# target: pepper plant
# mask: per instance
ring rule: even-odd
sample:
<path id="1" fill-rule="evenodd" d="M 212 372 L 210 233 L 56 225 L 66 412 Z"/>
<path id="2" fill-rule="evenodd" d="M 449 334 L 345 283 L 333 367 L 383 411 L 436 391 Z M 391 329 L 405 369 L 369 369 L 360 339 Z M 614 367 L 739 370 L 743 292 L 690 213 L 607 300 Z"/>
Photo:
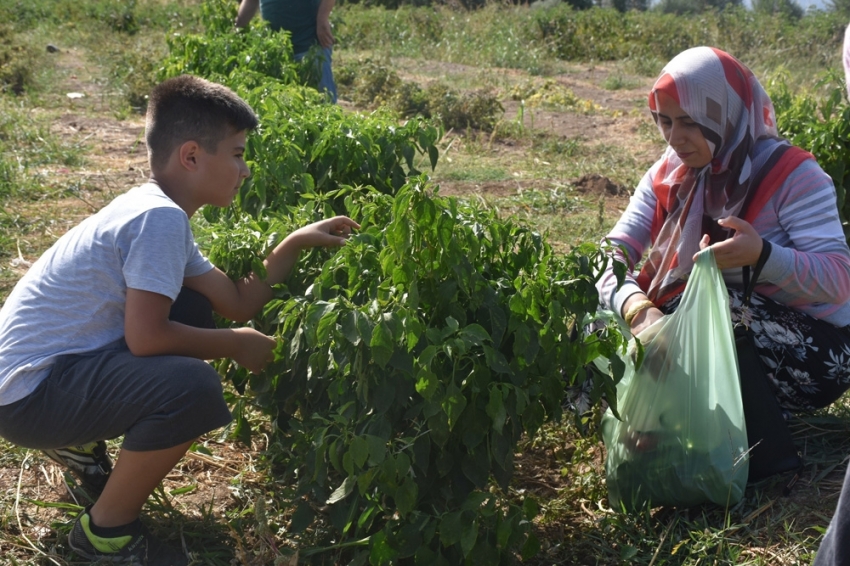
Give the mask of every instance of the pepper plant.
<path id="1" fill-rule="evenodd" d="M 560 418 L 564 387 L 584 379 L 583 366 L 600 355 L 613 357 L 623 338 L 617 333 L 585 335 L 577 331 L 597 310 L 596 276 L 609 259 L 593 245 L 560 256 L 533 230 L 498 218 L 494 212 L 438 196 L 426 177 L 412 179 L 393 196 L 371 189 L 346 187 L 288 210 L 286 215 L 221 219 L 209 227 L 210 258 L 237 257 L 227 268 L 249 270 L 251 254 L 234 250 L 233 240 L 249 239 L 255 247 L 269 248 L 289 227 L 324 215 L 330 202 L 342 199 L 350 214 L 361 222 L 363 228 L 337 253 L 314 249 L 254 324 L 281 339 L 277 360 L 261 375 L 250 375 L 231 362 L 222 362 L 218 368 L 244 391 L 245 399 L 272 417 L 278 481 L 295 486 L 287 493 L 294 510 L 290 531 L 314 533 L 302 554 L 324 563 L 501 564 L 517 551 L 527 558 L 538 550 L 529 522 L 538 514 L 534 500 L 516 501 L 504 495 L 512 477 L 514 452 L 522 435 L 533 435 L 545 421 Z M 615 378 L 599 375 L 595 392 L 613 397 Z M 243 415 L 237 414 L 240 433 L 248 433 Z"/>
<path id="2" fill-rule="evenodd" d="M 845 237 L 850 241 L 850 203 L 846 199 L 850 184 L 850 111 L 843 77 L 834 72 L 820 81 L 819 87 L 826 87 L 828 94 L 824 97 L 816 97 L 810 94 L 792 94 L 781 74 L 768 85 L 775 109 L 779 133 L 793 144 L 812 153 L 826 173 L 830 175 L 835 185 L 838 208 L 844 228 Z"/>
<path id="3" fill-rule="evenodd" d="M 440 130 L 428 121 L 416 118 L 400 125 L 385 113 L 352 114 L 327 103 L 315 91 L 291 84 L 292 74 L 251 66 L 245 54 L 265 44 L 263 33 L 238 35 L 227 27 L 229 7 L 220 0 L 205 3 L 210 31 L 203 37 L 174 40 L 164 75 L 193 72 L 233 87 L 259 114 L 261 126 L 249 138 L 245 153 L 253 172 L 230 209 L 208 209 L 196 220 L 198 240 L 212 261 L 233 277 L 262 269 L 260 259 L 293 228 L 335 214 L 348 214 L 363 226 L 342 249 L 305 251 L 290 278 L 252 325 L 280 340 L 275 360 L 258 376 L 225 359 L 216 366 L 234 385 L 233 411 L 239 437 L 249 438 L 247 407 L 269 415 L 274 482 L 293 511 L 288 529 L 304 538 L 300 555 L 317 563 L 390 564 L 499 564 L 535 554 L 539 545 L 530 524 L 538 512 L 537 502 L 509 496 L 515 450 L 521 437 L 534 434 L 545 421 L 561 418 L 564 388 L 592 376 L 593 395 L 613 399 L 618 367 L 609 375 L 585 373 L 584 366 L 601 355 L 613 359 L 625 340 L 616 330 L 586 335 L 582 330 L 599 306 L 594 282 L 609 259 L 593 244 L 557 255 L 541 235 L 474 204 L 441 197 L 420 168 L 437 166 Z"/>

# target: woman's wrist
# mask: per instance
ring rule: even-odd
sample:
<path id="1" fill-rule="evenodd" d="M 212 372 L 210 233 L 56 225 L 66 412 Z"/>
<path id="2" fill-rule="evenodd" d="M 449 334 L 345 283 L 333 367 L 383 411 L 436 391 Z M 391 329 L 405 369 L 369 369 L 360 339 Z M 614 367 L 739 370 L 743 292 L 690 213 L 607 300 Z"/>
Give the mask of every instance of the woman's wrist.
<path id="1" fill-rule="evenodd" d="M 624 314 L 623 319 L 630 328 L 636 316 L 643 311 L 651 308 L 655 308 L 655 304 L 648 299 L 643 299 L 631 303 Z"/>

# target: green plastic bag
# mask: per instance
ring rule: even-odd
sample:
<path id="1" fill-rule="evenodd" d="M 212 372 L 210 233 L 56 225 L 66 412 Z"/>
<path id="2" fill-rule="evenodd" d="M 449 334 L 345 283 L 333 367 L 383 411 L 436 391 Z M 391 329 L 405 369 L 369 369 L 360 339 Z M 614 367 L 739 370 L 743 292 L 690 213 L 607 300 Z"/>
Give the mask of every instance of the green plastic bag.
<path id="1" fill-rule="evenodd" d="M 646 505 L 689 506 L 710 502 L 720 505 L 735 504 L 743 495 L 748 475 L 747 440 L 727 290 L 716 264 L 711 248 L 699 253 L 678 308 L 673 314 L 664 317 L 637 336 L 645 350 L 643 364 L 635 371 L 633 339 L 623 360 L 627 365 L 626 374 L 617 387 L 619 420 L 608 409 L 602 419 L 602 434 L 607 450 L 606 473 L 610 504 L 615 509 L 636 510 Z"/>

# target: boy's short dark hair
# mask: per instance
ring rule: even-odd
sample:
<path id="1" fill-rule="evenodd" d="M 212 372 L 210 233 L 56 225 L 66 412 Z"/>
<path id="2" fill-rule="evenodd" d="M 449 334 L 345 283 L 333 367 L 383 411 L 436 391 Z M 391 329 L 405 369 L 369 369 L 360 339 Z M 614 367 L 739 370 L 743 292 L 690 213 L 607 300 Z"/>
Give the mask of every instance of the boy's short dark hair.
<path id="1" fill-rule="evenodd" d="M 235 93 L 225 86 L 190 75 L 182 75 L 164 81 L 155 87 L 150 96 L 146 118 L 146 131 L 145 136 L 151 169 L 163 168 L 174 150 L 187 141 L 196 141 L 206 152 L 215 153 L 219 142 L 232 133 L 254 129 L 258 124 L 258 118 L 250 106 Z"/>

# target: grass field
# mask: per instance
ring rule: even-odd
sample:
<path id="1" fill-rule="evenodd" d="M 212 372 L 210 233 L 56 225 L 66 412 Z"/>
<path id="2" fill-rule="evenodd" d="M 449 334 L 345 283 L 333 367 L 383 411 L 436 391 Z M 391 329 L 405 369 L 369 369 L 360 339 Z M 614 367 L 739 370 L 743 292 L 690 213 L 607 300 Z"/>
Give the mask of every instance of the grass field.
<path id="1" fill-rule="evenodd" d="M 440 162 L 432 176 L 443 194 L 473 199 L 540 230 L 560 251 L 603 236 L 626 206 L 631 189 L 664 147 L 645 107 L 646 93 L 663 61 L 662 53 L 612 59 L 555 57 L 552 49 L 529 42 L 521 25 L 531 14 L 495 3 L 476 13 L 427 12 L 405 9 L 397 13 L 345 4 L 335 10 L 337 68 L 356 67 L 367 57 L 394 71 L 402 81 L 424 86 L 441 81 L 463 92 L 486 91 L 498 99 L 504 110 L 491 132 L 462 127 L 449 130 L 440 143 Z M 165 55 L 167 35 L 197 29 L 200 0 L 97 1 L 82 3 L 36 1 L 0 9 L 0 43 L 0 172 L 0 301 L 35 259 L 66 230 L 148 176 L 141 107 L 157 62 Z M 541 510 L 534 524 L 542 543 L 539 554 L 524 563 L 572 565 L 801 565 L 810 564 L 836 503 L 850 447 L 850 407 L 842 400 L 830 409 L 792 421 L 792 428 L 807 465 L 790 494 L 782 494 L 789 477 L 772 478 L 749 487 L 743 500 L 732 508 L 656 509 L 628 516 L 609 508 L 604 478 L 604 449 L 597 435 L 581 436 L 570 423 L 551 423 L 521 446 L 511 493 L 535 497 Z M 292 512 L 277 495 L 285 491 L 264 457 L 270 437 L 256 434 L 251 446 L 243 446 L 224 429 L 200 440 L 151 500 L 147 511 L 154 531 L 190 552 L 200 564 L 292 564 L 311 561 L 288 527 Z M 68 489 L 61 471 L 41 454 L 0 442 L 0 564 L 80 564 L 65 543 L 71 520 L 86 500 L 80 492 Z M 794 89 L 815 89 L 815 78 L 840 67 L 838 27 L 821 17 L 797 25 L 811 38 L 792 45 L 769 43 L 735 54 L 765 77 L 779 73 L 780 59 Z M 355 91 L 342 89 L 341 106 L 352 113 L 371 110 L 354 102 Z M 758 22 L 760 34 L 782 27 L 777 22 Z M 682 19 L 667 23 L 689 30 L 699 24 Z M 256 428 L 268 430 L 263 416 L 254 415 Z"/>

